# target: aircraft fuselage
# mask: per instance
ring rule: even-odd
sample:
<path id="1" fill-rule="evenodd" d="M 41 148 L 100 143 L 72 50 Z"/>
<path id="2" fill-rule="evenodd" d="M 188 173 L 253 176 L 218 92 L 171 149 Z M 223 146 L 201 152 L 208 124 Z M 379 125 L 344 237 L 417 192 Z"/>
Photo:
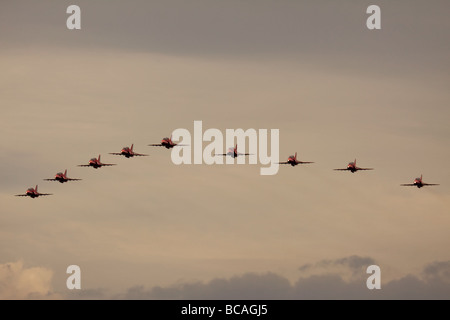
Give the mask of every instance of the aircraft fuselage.
<path id="1" fill-rule="evenodd" d="M 293 158 L 288 158 L 287 162 L 292 166 L 296 166 L 298 164 L 296 160 Z"/>
<path id="2" fill-rule="evenodd" d="M 55 180 L 56 180 L 61 183 L 67 182 L 68 181 L 65 177 L 59 176 L 55 176 Z"/>
<path id="3" fill-rule="evenodd" d="M 89 165 L 94 168 L 97 169 L 101 167 L 101 165 L 99 163 L 95 162 L 90 162 Z"/>
<path id="4" fill-rule="evenodd" d="M 235 158 L 239 155 L 237 153 L 233 151 L 229 151 L 228 153 L 227 151 L 227 155 L 229 155 L 233 158 Z"/>
<path id="5" fill-rule="evenodd" d="M 161 145 L 168 149 L 170 149 L 174 147 L 174 144 L 170 143 L 169 141 L 163 140 L 161 143 Z"/>
<path id="6" fill-rule="evenodd" d="M 131 152 L 127 151 L 124 151 L 124 150 L 120 153 L 127 158 L 133 157 L 133 155 Z"/>

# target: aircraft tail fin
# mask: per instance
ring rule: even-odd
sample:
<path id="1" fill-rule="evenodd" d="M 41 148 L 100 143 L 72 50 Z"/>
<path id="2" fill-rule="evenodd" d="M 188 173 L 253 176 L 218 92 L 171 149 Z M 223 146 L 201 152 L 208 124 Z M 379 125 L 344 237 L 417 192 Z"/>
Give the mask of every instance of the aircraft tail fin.
<path id="1" fill-rule="evenodd" d="M 68 175 L 67 174 L 67 169 L 65 169 L 64 176 Z"/>
<path id="2" fill-rule="evenodd" d="M 101 155 L 99 153 L 98 160 L 99 162 L 100 160 Z"/>
<path id="3" fill-rule="evenodd" d="M 133 148 L 134 144 L 132 144 L 131 147 L 131 151 L 133 151 Z"/>
<path id="4" fill-rule="evenodd" d="M 296 161 L 297 157 L 297 152 L 295 152 L 294 158 Z"/>
<path id="5" fill-rule="evenodd" d="M 420 179 L 422 182 L 422 175 L 421 173 Z"/>
<path id="6" fill-rule="evenodd" d="M 38 185 L 36 185 L 35 190 L 37 193 L 38 191 Z"/>

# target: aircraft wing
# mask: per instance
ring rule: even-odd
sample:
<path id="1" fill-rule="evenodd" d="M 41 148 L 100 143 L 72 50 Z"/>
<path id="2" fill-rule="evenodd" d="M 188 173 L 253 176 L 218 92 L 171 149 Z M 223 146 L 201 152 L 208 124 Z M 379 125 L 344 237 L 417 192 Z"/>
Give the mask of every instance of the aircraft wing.
<path id="1" fill-rule="evenodd" d="M 147 154 L 143 154 L 135 153 L 132 155 L 137 156 L 150 156 Z"/>
<path id="2" fill-rule="evenodd" d="M 229 154 L 215 154 L 215 156 L 226 156 Z"/>
<path id="3" fill-rule="evenodd" d="M 440 184 L 432 184 L 426 183 L 422 183 L 423 186 L 435 186 Z"/>
<path id="4" fill-rule="evenodd" d="M 120 153 L 110 153 L 108 154 L 115 155 L 123 155 Z"/>
<path id="5" fill-rule="evenodd" d="M 40 193 L 37 195 L 42 196 L 52 195 L 53 194 L 45 193 Z"/>
<path id="6" fill-rule="evenodd" d="M 83 179 L 68 178 L 67 177 L 67 181 L 79 181 Z"/>
<path id="7" fill-rule="evenodd" d="M 14 196 L 21 196 L 22 197 L 27 196 L 27 194 L 19 194 Z"/>
<path id="8" fill-rule="evenodd" d="M 339 169 L 334 169 L 332 170 L 342 171 L 346 171 L 349 169 L 345 168 L 346 169 L 341 168 Z"/>
<path id="9" fill-rule="evenodd" d="M 374 168 L 361 168 L 357 167 L 356 170 L 374 170 Z"/>
<path id="10" fill-rule="evenodd" d="M 42 179 L 45 181 L 57 181 L 57 180 L 53 178 L 54 179 Z"/>
<path id="11" fill-rule="evenodd" d="M 147 146 L 157 146 L 161 147 L 164 145 L 160 144 L 150 144 Z"/>
<path id="12" fill-rule="evenodd" d="M 90 167 L 90 165 L 78 165 L 78 167 Z"/>
<path id="13" fill-rule="evenodd" d="M 298 164 L 310 164 L 315 162 L 307 162 L 301 161 L 297 161 Z"/>
<path id="14" fill-rule="evenodd" d="M 276 164 L 291 164 L 288 162 L 279 162 Z"/>
<path id="15" fill-rule="evenodd" d="M 416 184 L 402 184 L 399 186 L 416 186 Z"/>
<path id="16" fill-rule="evenodd" d="M 117 164 L 102 164 L 104 163 L 100 164 L 100 166 L 113 166 Z"/>

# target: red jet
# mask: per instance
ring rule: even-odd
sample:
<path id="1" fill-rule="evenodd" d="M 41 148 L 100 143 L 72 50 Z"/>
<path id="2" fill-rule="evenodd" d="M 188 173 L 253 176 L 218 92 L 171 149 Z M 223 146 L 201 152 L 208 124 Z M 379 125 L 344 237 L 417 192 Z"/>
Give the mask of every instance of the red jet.
<path id="1" fill-rule="evenodd" d="M 235 158 L 241 155 L 251 155 L 248 153 L 241 153 L 237 152 L 237 143 L 236 146 L 233 148 L 229 148 L 227 153 L 225 154 L 214 154 L 217 155 L 222 156 L 226 156 L 228 155 L 232 157 L 233 158 Z"/>
<path id="2" fill-rule="evenodd" d="M 83 179 L 78 179 L 68 178 L 67 175 L 67 168 L 64 173 L 60 172 L 57 173 L 53 179 L 44 179 L 42 180 L 49 181 L 58 181 L 61 183 L 67 182 L 70 181 L 79 181 Z"/>
<path id="3" fill-rule="evenodd" d="M 347 167 L 348 168 L 340 169 L 335 169 L 333 170 L 343 171 L 347 171 L 347 170 L 352 172 L 353 173 L 360 170 L 372 170 L 375 168 L 361 168 L 356 166 L 356 160 L 355 158 L 354 162 L 350 162 Z"/>
<path id="4" fill-rule="evenodd" d="M 120 153 L 110 153 L 108 154 L 117 155 L 122 155 L 128 158 L 136 156 L 148 156 L 147 154 L 143 154 L 135 153 L 133 150 L 133 145 L 132 143 L 131 147 L 123 147 Z"/>
<path id="5" fill-rule="evenodd" d="M 297 152 L 293 155 L 289 156 L 287 161 L 285 162 L 278 162 L 278 164 L 290 164 L 291 166 L 295 166 L 299 164 L 306 164 L 315 163 L 313 162 L 305 162 L 297 160 Z"/>
<path id="6" fill-rule="evenodd" d="M 117 164 L 107 164 L 101 163 L 100 159 L 100 155 L 99 154 L 98 158 L 92 158 L 89 160 L 89 164 L 85 165 L 77 165 L 80 167 L 92 167 L 96 169 L 101 168 L 103 166 L 112 166 Z"/>
<path id="7" fill-rule="evenodd" d="M 401 184 L 401 186 L 417 186 L 415 187 L 420 188 L 424 186 L 435 186 L 440 184 L 431 184 L 422 182 L 422 176 L 421 174 L 420 178 L 415 178 L 413 183 L 411 184 Z"/>
<path id="8" fill-rule="evenodd" d="M 28 196 L 32 198 L 36 198 L 40 196 L 44 196 L 51 195 L 53 194 L 43 193 L 39 193 L 38 190 L 38 186 L 37 184 L 35 188 L 28 188 L 25 194 L 14 195 L 17 196 Z"/>
<path id="9" fill-rule="evenodd" d="M 184 144 L 178 144 L 173 142 L 172 139 L 172 135 L 169 137 L 171 138 L 165 137 L 162 139 L 160 144 L 150 144 L 147 146 L 160 146 L 164 147 L 168 149 L 170 149 L 176 146 L 187 146 Z"/>

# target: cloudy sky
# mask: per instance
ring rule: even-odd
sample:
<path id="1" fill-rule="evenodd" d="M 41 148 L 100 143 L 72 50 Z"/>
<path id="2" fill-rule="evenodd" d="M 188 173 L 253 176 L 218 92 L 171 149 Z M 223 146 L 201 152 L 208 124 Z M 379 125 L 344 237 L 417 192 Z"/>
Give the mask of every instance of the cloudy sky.
<path id="1" fill-rule="evenodd" d="M 0 180 L 0 299 L 35 298 L 60 299 L 89 298 L 162 299 L 215 298 L 256 299 L 363 298 L 412 299 L 417 298 L 450 299 L 450 197 L 449 193 L 450 83 L 449 1 L 376 1 L 381 9 L 381 30 L 368 30 L 366 9 L 373 1 L 214 1 L 210 0 L 128 1 L 18 1 L 0 1 L 0 127 L 1 133 Z M 260 176 L 261 165 L 173 165 L 169 149 L 148 147 L 179 127 L 192 131 L 195 120 L 203 120 L 203 129 L 280 129 L 280 159 L 297 152 L 300 160 L 316 162 L 310 165 L 281 167 L 277 175 Z M 366 268 L 374 263 L 382 269 L 382 289 L 375 292 L 366 288 Z M 82 291 L 73 292 L 66 288 L 66 267 L 76 264 L 81 268 Z M 72 3 L 81 7 L 81 30 L 66 29 L 67 9 Z M 151 156 L 127 159 L 109 154 L 134 143 L 134 150 Z M 41 180 L 67 168 L 68 176 L 84 180 L 62 184 Z M 357 158 L 358 165 L 376 170 L 352 173 L 332 171 Z M 39 183 L 39 191 L 55 194 L 35 199 L 13 197 Z M 118 165 L 99 169 L 76 167 L 101 154 L 103 161 Z M 441 185 L 427 188 L 399 187 L 423 174 L 424 181 Z"/>

